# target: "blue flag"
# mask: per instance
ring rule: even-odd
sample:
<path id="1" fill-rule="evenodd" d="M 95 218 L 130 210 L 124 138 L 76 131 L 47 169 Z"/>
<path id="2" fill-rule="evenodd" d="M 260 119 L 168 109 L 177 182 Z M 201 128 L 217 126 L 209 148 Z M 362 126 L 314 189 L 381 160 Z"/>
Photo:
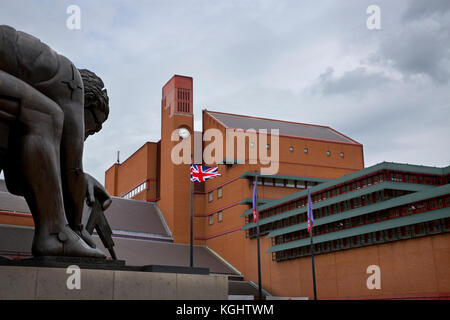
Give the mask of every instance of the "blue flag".
<path id="1" fill-rule="evenodd" d="M 307 216 L 308 220 L 307 223 L 308 229 L 308 233 L 310 233 L 312 228 L 314 219 L 313 214 L 313 209 L 310 192 L 310 190 L 308 187 L 308 201 Z"/>
<path id="2" fill-rule="evenodd" d="M 254 182 L 253 199 L 253 222 L 256 223 L 257 221 L 257 188 L 256 178 Z"/>

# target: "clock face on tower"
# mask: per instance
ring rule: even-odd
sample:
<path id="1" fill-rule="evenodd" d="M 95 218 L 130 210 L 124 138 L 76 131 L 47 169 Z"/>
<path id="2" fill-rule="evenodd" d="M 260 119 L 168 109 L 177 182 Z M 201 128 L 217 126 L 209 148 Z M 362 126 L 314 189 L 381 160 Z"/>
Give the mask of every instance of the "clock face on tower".
<path id="1" fill-rule="evenodd" d="M 178 131 L 179 136 L 183 139 L 185 139 L 189 137 L 190 135 L 190 133 L 188 129 L 183 127 L 184 128 L 180 128 Z"/>

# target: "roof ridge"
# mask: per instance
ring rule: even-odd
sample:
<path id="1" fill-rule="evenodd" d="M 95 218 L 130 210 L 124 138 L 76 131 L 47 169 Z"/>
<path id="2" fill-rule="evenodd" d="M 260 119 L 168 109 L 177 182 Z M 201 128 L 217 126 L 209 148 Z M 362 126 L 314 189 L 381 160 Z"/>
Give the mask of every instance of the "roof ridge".
<path id="1" fill-rule="evenodd" d="M 254 116 L 238 114 L 210 110 L 204 109 L 207 113 L 215 113 L 227 115 L 242 117 L 247 118 L 252 118 L 256 119 L 273 121 L 293 124 L 310 126 L 323 128 L 332 129 L 330 126 L 314 124 L 298 122 L 269 118 Z M 342 135 L 339 131 L 338 133 Z"/>
<path id="2" fill-rule="evenodd" d="M 219 119 L 218 115 L 227 116 L 242 119 L 249 119 L 258 121 L 267 121 L 273 124 L 278 124 L 280 131 L 284 127 L 288 128 L 289 125 L 292 130 L 306 130 L 315 128 L 327 131 L 327 135 L 331 135 L 335 136 L 331 138 L 321 137 L 289 133 L 279 133 L 280 136 L 295 137 L 295 138 L 308 139 L 323 141 L 330 141 L 354 145 L 362 145 L 362 144 L 335 129 L 330 126 L 284 120 L 269 118 L 254 116 L 215 111 L 203 109 L 204 112 L 227 129 L 238 129 L 230 123 L 225 123 L 223 119 Z"/>

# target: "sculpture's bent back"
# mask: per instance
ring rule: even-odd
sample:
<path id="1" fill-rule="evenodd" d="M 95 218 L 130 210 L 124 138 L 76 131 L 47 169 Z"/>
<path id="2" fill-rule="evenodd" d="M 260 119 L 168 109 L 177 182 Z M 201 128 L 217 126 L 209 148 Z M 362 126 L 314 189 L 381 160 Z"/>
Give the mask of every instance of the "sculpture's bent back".
<path id="1" fill-rule="evenodd" d="M 109 114 L 109 99 L 102 80 L 89 70 L 78 70 L 69 59 L 57 53 L 37 38 L 7 26 L 0 26 L 0 171 L 4 169 L 7 188 L 12 193 L 24 196 L 31 210 L 35 225 L 35 233 L 32 249 L 33 255 L 59 255 L 104 258 L 103 252 L 99 251 L 81 223 L 84 199 L 87 195 L 91 198 L 100 199 L 104 210 L 111 203 L 110 197 L 97 181 L 88 174 L 84 174 L 82 161 L 84 142 L 86 137 L 99 131 Z"/>

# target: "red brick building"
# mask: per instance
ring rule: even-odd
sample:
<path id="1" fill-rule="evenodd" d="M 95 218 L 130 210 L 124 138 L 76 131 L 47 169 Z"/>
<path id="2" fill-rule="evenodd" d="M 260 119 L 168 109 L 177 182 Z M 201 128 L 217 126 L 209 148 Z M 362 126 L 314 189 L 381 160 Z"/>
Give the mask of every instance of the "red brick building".
<path id="1" fill-rule="evenodd" d="M 175 75 L 163 86 L 161 105 L 161 141 L 147 142 L 123 163 L 116 163 L 105 173 L 105 186 L 111 195 L 156 203 L 161 211 L 175 242 L 185 244 L 189 242 L 190 183 L 189 178 L 189 164 L 174 164 L 171 157 L 172 150 L 179 142 L 171 136 L 181 128 L 189 130 L 192 153 L 195 163 L 201 163 L 201 155 L 211 142 L 203 141 L 202 136 L 209 129 L 215 129 L 226 138 L 226 131 L 279 129 L 278 173 L 261 177 L 258 192 L 260 207 L 262 235 L 262 285 L 271 294 L 279 296 L 312 296 L 311 265 L 305 231 L 305 189 L 310 186 L 314 201 L 317 279 L 319 298 L 393 297 L 446 297 L 450 291 L 450 243 L 448 234 L 450 211 L 448 183 L 450 169 L 386 163 L 364 169 L 363 145 L 329 127 L 204 110 L 202 114 L 203 132 L 193 132 L 193 80 L 189 77 Z M 241 273 L 246 280 L 256 281 L 256 243 L 253 223 L 249 219 L 253 186 L 254 172 L 264 167 L 258 155 L 257 164 L 251 164 L 253 143 L 247 138 L 244 157 L 226 158 L 226 142 L 223 147 L 224 159 L 217 163 L 221 177 L 195 184 L 194 201 L 194 224 L 195 244 L 211 248 Z M 375 291 L 367 288 L 367 266 L 380 265 L 382 276 L 382 288 Z M 420 211 L 407 209 L 415 205 L 423 206 Z M 269 138 L 266 147 L 269 153 L 273 150 Z"/>

